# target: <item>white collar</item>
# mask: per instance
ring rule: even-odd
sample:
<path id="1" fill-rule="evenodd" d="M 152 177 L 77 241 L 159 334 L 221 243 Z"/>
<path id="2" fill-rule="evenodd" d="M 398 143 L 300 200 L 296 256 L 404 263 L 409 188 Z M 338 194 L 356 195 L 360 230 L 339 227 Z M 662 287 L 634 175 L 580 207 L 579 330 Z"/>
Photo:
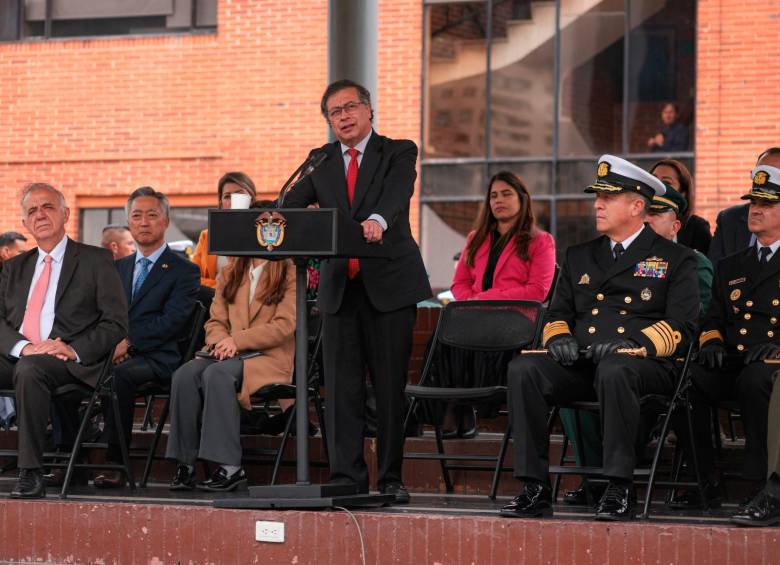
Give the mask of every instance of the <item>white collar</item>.
<path id="1" fill-rule="evenodd" d="M 758 249 L 756 250 L 760 250 L 763 247 L 769 247 L 771 251 L 770 255 L 774 255 L 774 254 L 780 247 L 780 240 L 778 240 L 767 246 L 763 245 L 757 240 L 756 243 Z"/>
<path id="2" fill-rule="evenodd" d="M 140 250 L 137 250 L 136 253 L 134 264 L 136 264 L 144 257 L 148 259 L 152 264 L 156 263 L 156 262 L 165 250 L 168 244 L 164 242 L 161 246 L 149 255 L 145 256 Z"/>
<path id="3" fill-rule="evenodd" d="M 633 241 L 638 237 L 645 227 L 644 224 L 636 232 L 621 242 L 620 241 L 625 252 Z M 616 242 L 610 239 L 610 244 L 612 250 L 618 242 Z"/>
<path id="4" fill-rule="evenodd" d="M 61 263 L 63 259 L 69 237 L 65 236 L 57 244 L 50 253 L 47 253 L 39 247 L 38 250 L 38 262 L 42 262 L 45 256 L 50 255 L 53 261 L 57 263 Z"/>
<path id="5" fill-rule="evenodd" d="M 357 149 L 360 155 L 365 154 L 365 149 L 371 136 L 373 133 L 373 128 L 367 136 L 362 139 L 359 143 L 355 145 L 354 149 Z M 340 144 L 342 155 L 346 155 L 347 151 L 352 148 L 340 142 Z"/>

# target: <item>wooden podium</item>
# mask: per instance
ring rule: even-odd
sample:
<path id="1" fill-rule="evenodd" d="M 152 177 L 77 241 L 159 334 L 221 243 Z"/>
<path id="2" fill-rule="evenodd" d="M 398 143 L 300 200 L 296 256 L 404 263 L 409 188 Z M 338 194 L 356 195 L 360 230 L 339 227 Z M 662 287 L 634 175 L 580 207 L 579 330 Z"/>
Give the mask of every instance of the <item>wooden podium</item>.
<path id="1" fill-rule="evenodd" d="M 366 243 L 359 223 L 337 209 L 310 208 L 300 209 L 252 209 L 243 210 L 208 210 L 208 252 L 213 255 L 261 257 L 270 259 L 294 258 L 296 266 L 296 327 L 295 374 L 299 380 L 296 384 L 296 423 L 297 474 L 295 485 L 250 486 L 250 498 L 228 498 L 213 501 L 215 506 L 226 508 L 311 508 L 376 506 L 392 502 L 394 495 L 374 495 L 358 494 L 358 485 L 316 485 L 310 483 L 308 441 L 308 403 L 306 383 L 299 382 L 307 375 L 308 342 L 306 293 L 307 289 L 306 258 L 373 258 L 390 257 L 390 246 L 386 244 Z"/>

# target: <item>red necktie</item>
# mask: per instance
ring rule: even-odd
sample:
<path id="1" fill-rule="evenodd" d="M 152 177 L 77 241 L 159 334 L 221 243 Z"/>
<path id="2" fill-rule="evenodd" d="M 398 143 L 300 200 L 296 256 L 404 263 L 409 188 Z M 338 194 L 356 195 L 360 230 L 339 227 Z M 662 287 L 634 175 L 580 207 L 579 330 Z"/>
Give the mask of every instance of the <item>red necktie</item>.
<path id="1" fill-rule="evenodd" d="M 358 160 L 359 150 L 352 148 L 347 150 L 347 153 L 351 158 L 348 166 L 346 178 L 347 184 L 347 196 L 350 207 L 352 206 L 358 174 Z M 350 258 L 348 261 L 348 275 L 349 279 L 354 279 L 357 275 L 360 269 L 359 262 L 357 258 Z"/>
<path id="2" fill-rule="evenodd" d="M 40 319 L 51 276 L 51 266 L 52 258 L 49 254 L 44 257 L 44 267 L 34 287 L 29 299 L 23 322 L 24 334 L 31 343 L 36 344 L 41 341 L 40 330 Z"/>

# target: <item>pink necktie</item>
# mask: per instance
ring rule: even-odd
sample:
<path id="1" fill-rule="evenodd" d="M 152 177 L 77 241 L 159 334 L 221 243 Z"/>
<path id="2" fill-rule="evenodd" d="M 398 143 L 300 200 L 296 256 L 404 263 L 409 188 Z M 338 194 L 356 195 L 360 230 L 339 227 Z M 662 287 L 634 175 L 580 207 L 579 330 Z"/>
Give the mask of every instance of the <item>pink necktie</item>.
<path id="1" fill-rule="evenodd" d="M 351 158 L 348 168 L 346 177 L 347 183 L 347 190 L 348 202 L 351 208 L 353 201 L 358 173 L 358 160 L 359 150 L 352 148 L 347 150 L 347 153 Z M 355 258 L 350 258 L 348 261 L 348 275 L 349 279 L 354 279 L 357 275 L 360 269 L 359 260 Z"/>
<path id="2" fill-rule="evenodd" d="M 48 255 L 44 257 L 44 267 L 34 287 L 28 303 L 23 322 L 24 334 L 34 345 L 41 341 L 40 330 L 40 318 L 50 280 L 52 256 Z"/>

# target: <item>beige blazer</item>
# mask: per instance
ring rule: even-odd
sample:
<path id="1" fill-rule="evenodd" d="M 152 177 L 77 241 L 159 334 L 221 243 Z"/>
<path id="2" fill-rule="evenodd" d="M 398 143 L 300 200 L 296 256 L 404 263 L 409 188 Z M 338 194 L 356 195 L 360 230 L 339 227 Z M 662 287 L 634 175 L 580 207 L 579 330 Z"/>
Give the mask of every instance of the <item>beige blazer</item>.
<path id="1" fill-rule="evenodd" d="M 267 270 L 262 274 L 250 304 L 249 295 L 250 280 L 248 273 L 237 292 L 235 303 L 229 304 L 225 301 L 222 291 L 225 267 L 218 276 L 215 296 L 210 309 L 210 318 L 205 325 L 207 350 L 227 336 L 232 336 L 240 351 L 262 351 L 263 355 L 244 361 L 243 385 L 237 399 L 246 410 L 251 408 L 250 395 L 265 385 L 276 383 L 290 383 L 292 378 L 295 343 L 296 294 L 295 283 L 295 266 L 288 260 L 285 295 L 282 301 L 275 305 L 265 305 L 258 298 L 268 283 Z"/>

